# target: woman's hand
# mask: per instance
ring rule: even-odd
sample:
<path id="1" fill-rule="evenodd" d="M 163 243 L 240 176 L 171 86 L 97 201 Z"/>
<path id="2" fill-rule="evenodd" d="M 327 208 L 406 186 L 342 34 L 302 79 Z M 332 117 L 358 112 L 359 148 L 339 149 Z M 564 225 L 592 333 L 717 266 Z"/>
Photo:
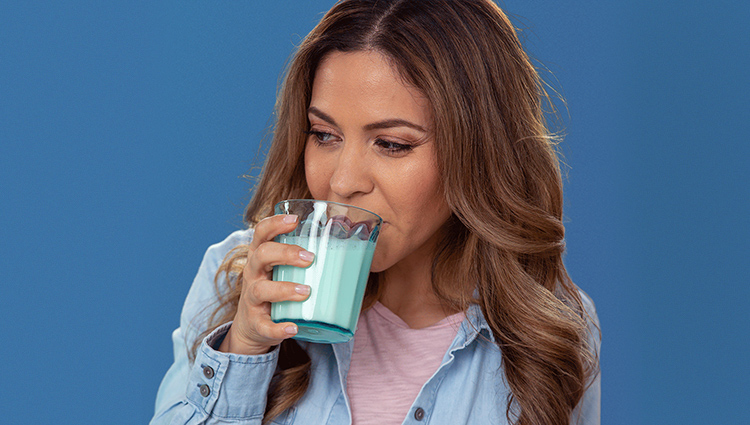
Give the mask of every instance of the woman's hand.
<path id="1" fill-rule="evenodd" d="M 256 225 L 244 268 L 241 295 L 234 320 L 218 351 L 240 354 L 258 355 L 269 352 L 272 347 L 297 334 L 297 326 L 291 322 L 277 323 L 270 320 L 271 302 L 288 301 L 303 301 L 310 295 L 310 286 L 271 280 L 273 265 L 288 265 L 307 268 L 312 262 L 315 255 L 298 246 L 274 242 L 273 237 L 291 231 L 297 226 L 297 215 L 275 215 L 262 220 Z"/>

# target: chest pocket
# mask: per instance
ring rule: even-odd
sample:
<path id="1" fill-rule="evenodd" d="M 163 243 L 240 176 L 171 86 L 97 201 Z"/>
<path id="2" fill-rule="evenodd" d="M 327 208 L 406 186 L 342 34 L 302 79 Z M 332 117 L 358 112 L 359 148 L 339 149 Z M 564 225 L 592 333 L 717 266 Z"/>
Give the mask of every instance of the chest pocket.
<path id="1" fill-rule="evenodd" d="M 296 414 L 296 409 L 293 407 L 291 407 L 272 420 L 270 424 L 279 425 L 292 425 Z"/>

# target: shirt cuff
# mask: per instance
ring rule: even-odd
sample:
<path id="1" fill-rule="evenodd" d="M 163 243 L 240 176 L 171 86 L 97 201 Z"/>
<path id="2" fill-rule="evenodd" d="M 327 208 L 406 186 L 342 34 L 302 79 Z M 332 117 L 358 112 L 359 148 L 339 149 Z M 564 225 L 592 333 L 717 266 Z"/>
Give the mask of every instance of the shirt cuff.
<path id="1" fill-rule="evenodd" d="M 207 417 L 232 420 L 246 420 L 262 418 L 265 410 L 267 391 L 278 361 L 279 346 L 275 347 L 271 352 L 261 355 L 242 355 L 217 351 L 214 347 L 218 347 L 232 324 L 230 322 L 216 329 L 203 340 L 197 352 L 195 361 L 190 372 L 187 391 L 187 399 Z"/>

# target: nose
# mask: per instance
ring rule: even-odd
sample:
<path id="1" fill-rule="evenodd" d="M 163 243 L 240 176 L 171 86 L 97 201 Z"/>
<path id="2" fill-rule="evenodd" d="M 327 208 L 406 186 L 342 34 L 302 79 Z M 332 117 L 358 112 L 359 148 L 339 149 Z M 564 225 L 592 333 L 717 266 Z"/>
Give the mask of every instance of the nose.
<path id="1" fill-rule="evenodd" d="M 336 196 L 342 200 L 350 200 L 371 192 L 374 187 L 371 170 L 371 162 L 366 156 L 366 149 L 360 149 L 355 142 L 345 143 L 338 156 L 334 160 L 336 164 L 331 164 L 334 168 L 330 181 L 330 186 L 331 190 Z"/>

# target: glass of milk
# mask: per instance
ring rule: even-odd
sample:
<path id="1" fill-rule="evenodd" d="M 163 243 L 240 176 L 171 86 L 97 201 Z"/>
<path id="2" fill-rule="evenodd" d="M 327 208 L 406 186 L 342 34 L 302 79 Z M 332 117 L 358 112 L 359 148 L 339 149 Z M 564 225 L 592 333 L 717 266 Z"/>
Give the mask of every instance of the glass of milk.
<path id="1" fill-rule="evenodd" d="M 352 338 L 360 312 L 374 251 L 382 220 L 378 215 L 361 208 L 338 203 L 306 199 L 302 200 L 285 200 L 275 206 L 275 214 L 295 214 L 299 216 L 298 227 L 291 232 L 277 236 L 274 240 L 281 243 L 297 245 L 315 254 L 315 259 L 309 267 L 303 268 L 285 265 L 275 266 L 273 272 L 273 280 L 299 283 L 311 286 L 310 296 L 303 302 L 291 301 L 272 303 L 271 318 L 274 322 L 294 322 L 298 327 L 296 339 L 315 342 L 336 343 L 345 342 Z"/>

